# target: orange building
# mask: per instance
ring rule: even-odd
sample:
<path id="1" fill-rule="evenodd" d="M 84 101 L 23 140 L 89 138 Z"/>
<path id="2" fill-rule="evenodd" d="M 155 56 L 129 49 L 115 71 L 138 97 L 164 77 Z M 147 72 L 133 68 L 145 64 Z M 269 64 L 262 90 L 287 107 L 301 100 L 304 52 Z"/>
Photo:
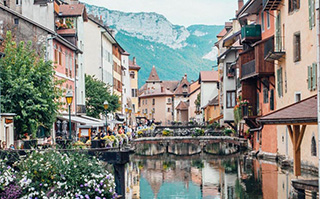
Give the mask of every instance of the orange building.
<path id="1" fill-rule="evenodd" d="M 249 0 L 239 11 L 237 14 L 237 18 L 242 25 L 241 32 L 241 42 L 243 46 L 243 51 L 239 55 L 239 60 L 238 60 L 242 90 L 242 100 L 247 100 L 242 107 L 243 111 L 243 118 L 251 133 L 253 133 L 253 137 L 251 140 L 254 150 L 263 152 L 266 155 L 271 155 L 275 158 L 277 151 L 277 132 L 276 127 L 272 125 L 261 128 L 261 126 L 256 122 L 256 118 L 275 110 L 276 105 L 275 98 L 275 83 L 274 60 L 268 58 L 268 54 L 274 50 L 274 22 L 274 11 L 265 11 L 262 7 L 262 0 Z"/>

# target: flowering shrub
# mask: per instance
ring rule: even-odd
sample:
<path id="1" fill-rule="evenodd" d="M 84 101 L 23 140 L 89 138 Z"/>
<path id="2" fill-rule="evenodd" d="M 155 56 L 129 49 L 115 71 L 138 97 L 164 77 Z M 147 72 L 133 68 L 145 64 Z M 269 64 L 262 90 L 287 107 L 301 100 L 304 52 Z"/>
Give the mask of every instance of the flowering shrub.
<path id="1" fill-rule="evenodd" d="M 165 136 L 172 136 L 173 135 L 173 131 L 169 129 L 166 129 L 162 131 L 162 135 Z"/>
<path id="2" fill-rule="evenodd" d="M 52 150 L 30 153 L 26 158 L 22 159 L 14 164 L 16 171 L 9 167 L 5 169 L 2 164 L 1 169 L 11 174 L 11 178 L 7 176 L 2 182 L 0 188 L 1 198 L 10 198 L 7 195 L 3 197 L 4 194 L 12 194 L 12 198 L 74 198 L 99 198 L 103 199 L 114 198 L 116 197 L 115 190 L 114 178 L 95 157 L 91 158 L 84 154 L 75 153 L 63 154 L 57 151 Z"/>
<path id="3" fill-rule="evenodd" d="M 203 136 L 204 134 L 204 129 L 199 128 L 195 128 L 195 129 L 192 133 L 192 137 Z"/>

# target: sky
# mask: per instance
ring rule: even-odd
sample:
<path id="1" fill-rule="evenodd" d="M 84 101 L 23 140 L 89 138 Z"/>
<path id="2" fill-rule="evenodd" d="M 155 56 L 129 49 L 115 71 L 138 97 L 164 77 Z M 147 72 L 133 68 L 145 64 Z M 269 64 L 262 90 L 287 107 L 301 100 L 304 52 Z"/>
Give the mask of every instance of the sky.
<path id="1" fill-rule="evenodd" d="M 163 15 L 172 23 L 176 25 L 182 25 L 187 27 L 191 25 L 197 24 L 214 25 L 223 25 L 227 21 L 235 17 L 235 11 L 237 7 L 238 0 L 81 0 L 86 3 L 95 5 L 105 7 L 112 10 L 117 10 L 125 12 L 155 12 Z"/>

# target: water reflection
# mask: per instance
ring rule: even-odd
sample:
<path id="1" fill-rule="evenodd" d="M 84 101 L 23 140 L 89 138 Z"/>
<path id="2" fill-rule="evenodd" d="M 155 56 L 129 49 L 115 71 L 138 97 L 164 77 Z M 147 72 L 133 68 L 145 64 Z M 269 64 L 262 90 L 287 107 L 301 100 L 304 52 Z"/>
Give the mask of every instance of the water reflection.
<path id="1" fill-rule="evenodd" d="M 243 155 L 221 156 L 213 155 L 202 152 L 195 155 L 182 155 L 178 156 L 161 149 L 154 146 L 150 145 L 153 151 L 148 148 L 145 155 L 140 154 L 136 154 L 131 157 L 131 162 L 127 165 L 126 176 L 127 179 L 126 184 L 126 198 L 156 199 L 256 199 L 285 199 L 290 198 L 291 192 L 291 181 L 294 177 L 292 172 L 279 168 L 275 163 L 258 160 L 246 159 Z M 301 178 L 308 179 L 318 177 L 304 174 Z M 154 153 L 159 151 L 163 153 Z"/>

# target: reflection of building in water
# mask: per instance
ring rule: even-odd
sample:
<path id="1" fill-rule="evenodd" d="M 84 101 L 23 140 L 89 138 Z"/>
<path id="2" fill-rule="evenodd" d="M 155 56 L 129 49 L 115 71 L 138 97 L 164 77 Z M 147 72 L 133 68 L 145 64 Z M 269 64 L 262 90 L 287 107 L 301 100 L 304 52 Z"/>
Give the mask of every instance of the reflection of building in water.
<path id="1" fill-rule="evenodd" d="M 131 162 L 130 163 L 126 165 L 125 181 L 126 183 L 126 198 L 131 199 L 139 199 L 140 197 L 140 172 L 137 163 Z"/>
<path id="2" fill-rule="evenodd" d="M 230 199 L 234 199 L 234 187 L 237 176 L 237 161 L 230 161 L 225 165 L 222 164 L 220 160 L 212 161 L 208 162 L 204 161 L 197 161 L 183 160 L 175 161 L 153 160 L 146 160 L 141 171 L 141 179 L 144 183 L 142 186 L 140 183 L 140 189 L 147 190 L 144 194 L 141 192 L 140 198 L 176 198 L 213 199 L 217 198 Z M 226 165 L 228 168 L 224 169 Z"/>

